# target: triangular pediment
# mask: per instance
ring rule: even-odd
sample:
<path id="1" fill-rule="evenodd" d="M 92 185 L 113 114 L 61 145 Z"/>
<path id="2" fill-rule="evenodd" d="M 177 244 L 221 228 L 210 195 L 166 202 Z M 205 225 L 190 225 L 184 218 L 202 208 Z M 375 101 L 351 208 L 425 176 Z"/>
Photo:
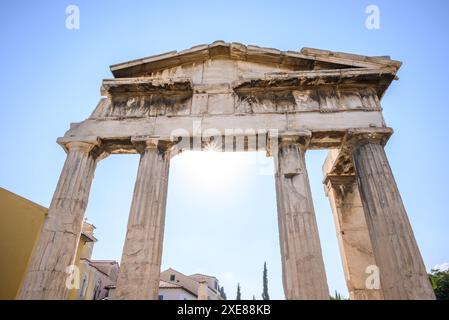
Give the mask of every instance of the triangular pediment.
<path id="1" fill-rule="evenodd" d="M 115 78 L 123 78 L 147 76 L 168 69 L 175 68 L 182 65 L 198 63 L 213 59 L 224 59 L 242 61 L 263 65 L 274 66 L 292 71 L 333 70 L 355 68 L 378 69 L 391 68 L 393 72 L 397 71 L 401 65 L 401 62 L 392 60 L 388 57 L 378 57 L 358 55 L 310 48 L 304 48 L 299 51 L 282 51 L 275 49 L 237 43 L 226 43 L 222 41 L 217 41 L 209 45 L 199 45 L 179 52 L 175 51 L 116 64 L 109 66 Z"/>

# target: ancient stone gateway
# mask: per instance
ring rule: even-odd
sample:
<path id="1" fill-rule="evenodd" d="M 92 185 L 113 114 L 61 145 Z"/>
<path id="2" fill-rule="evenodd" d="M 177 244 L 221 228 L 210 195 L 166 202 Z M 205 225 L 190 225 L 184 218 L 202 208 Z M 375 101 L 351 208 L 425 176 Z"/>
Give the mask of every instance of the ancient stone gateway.
<path id="1" fill-rule="evenodd" d="M 218 41 L 208 45 L 202 45 L 180 52 L 172 52 L 110 66 L 115 78 L 103 80 L 101 91 L 103 96 L 91 116 L 83 122 L 74 124 L 58 142 L 67 151 L 67 157 L 45 222 L 20 293 L 20 299 L 64 299 L 66 294 L 66 268 L 73 263 L 96 164 L 107 155 L 119 153 L 141 153 L 140 161 L 128 224 L 116 294 L 117 299 L 157 299 L 161 259 L 170 157 L 183 150 L 201 150 L 211 144 L 223 151 L 264 150 L 275 160 L 275 175 L 284 291 L 287 299 L 328 299 L 329 294 L 304 155 L 308 149 L 331 149 L 323 167 L 324 183 L 333 211 L 348 288 L 352 299 L 434 299 L 434 293 L 428 281 L 425 268 L 383 147 L 392 133 L 385 123 L 379 101 L 394 78 L 401 63 L 386 57 L 371 57 L 305 48 L 300 51 L 286 51 Z M 380 273 L 380 286 L 366 278 L 377 269 Z"/>

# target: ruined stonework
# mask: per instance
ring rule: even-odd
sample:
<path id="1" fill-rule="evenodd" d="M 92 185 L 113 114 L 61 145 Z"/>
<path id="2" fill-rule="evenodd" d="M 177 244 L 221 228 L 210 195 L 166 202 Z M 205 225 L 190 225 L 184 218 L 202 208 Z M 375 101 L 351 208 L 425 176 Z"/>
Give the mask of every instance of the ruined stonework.
<path id="1" fill-rule="evenodd" d="M 331 149 L 323 169 L 325 187 L 333 211 L 346 279 L 351 299 L 435 299 L 416 242 L 383 148 L 392 132 L 384 120 L 380 101 L 402 64 L 387 57 L 372 57 L 306 48 L 296 51 L 281 51 L 269 48 L 217 41 L 209 45 L 201 45 L 179 52 L 174 51 L 110 66 L 114 78 L 103 80 L 100 101 L 88 119 L 71 125 L 69 130 L 57 142 L 67 151 L 67 159 L 20 294 L 20 299 L 62 299 L 66 298 L 65 270 L 73 261 L 96 163 L 110 154 L 125 153 L 139 153 L 141 157 L 128 224 L 116 294 L 116 299 L 156 299 L 162 253 L 169 164 L 171 157 L 184 150 L 202 150 L 213 144 L 215 149 L 222 151 L 266 151 L 274 160 L 284 290 L 287 299 L 328 299 L 329 295 L 320 243 L 304 156 L 308 149 Z M 367 286 L 366 269 L 373 266 L 379 270 L 379 285 Z"/>

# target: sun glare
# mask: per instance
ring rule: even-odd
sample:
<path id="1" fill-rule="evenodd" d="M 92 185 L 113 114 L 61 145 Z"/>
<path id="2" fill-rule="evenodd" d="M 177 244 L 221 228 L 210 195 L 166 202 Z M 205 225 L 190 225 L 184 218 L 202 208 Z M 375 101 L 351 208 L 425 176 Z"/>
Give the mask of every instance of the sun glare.
<path id="1" fill-rule="evenodd" d="M 221 152 L 215 151 L 212 146 L 208 151 L 187 151 L 172 159 L 176 161 L 175 165 L 182 170 L 184 176 L 188 179 L 192 186 L 198 186 L 216 189 L 221 189 L 229 187 L 232 182 L 238 183 L 239 177 L 249 166 L 252 155 L 248 153 L 238 152 Z"/>

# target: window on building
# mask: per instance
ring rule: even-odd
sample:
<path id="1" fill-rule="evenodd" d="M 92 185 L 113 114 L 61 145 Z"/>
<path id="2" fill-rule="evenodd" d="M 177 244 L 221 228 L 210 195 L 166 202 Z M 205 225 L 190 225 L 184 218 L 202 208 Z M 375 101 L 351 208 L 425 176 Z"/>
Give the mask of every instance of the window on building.
<path id="1" fill-rule="evenodd" d="M 101 282 L 102 281 L 98 280 L 97 281 L 94 288 L 93 296 L 93 300 L 98 300 L 100 299 L 101 289 Z"/>
<path id="2" fill-rule="evenodd" d="M 80 288 L 79 294 L 79 298 L 84 298 L 85 294 L 86 294 L 87 284 L 87 276 L 84 276 L 82 282 L 82 284 Z"/>
<path id="3" fill-rule="evenodd" d="M 162 295 L 158 295 L 158 300 L 164 300 L 164 296 Z"/>
<path id="4" fill-rule="evenodd" d="M 170 277 L 170 281 L 175 281 L 175 274 L 171 274 Z"/>

